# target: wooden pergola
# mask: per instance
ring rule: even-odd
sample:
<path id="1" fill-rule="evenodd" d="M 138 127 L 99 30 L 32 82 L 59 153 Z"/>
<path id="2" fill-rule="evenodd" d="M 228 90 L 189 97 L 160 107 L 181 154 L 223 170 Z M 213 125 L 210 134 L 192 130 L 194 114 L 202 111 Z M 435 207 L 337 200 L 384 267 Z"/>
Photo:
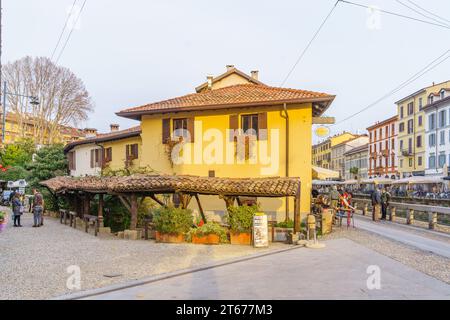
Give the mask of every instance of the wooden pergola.
<path id="1" fill-rule="evenodd" d="M 179 201 L 179 205 L 183 208 L 187 208 L 192 198 L 195 198 L 200 214 L 206 223 L 206 218 L 198 195 L 215 195 L 224 200 L 227 208 L 234 205 L 235 201 L 241 206 L 240 197 L 264 197 L 273 198 L 290 197 L 294 198 L 294 232 L 300 231 L 300 191 L 301 183 L 299 178 L 283 177 L 255 178 L 235 178 L 205 177 L 185 175 L 150 175 L 138 174 L 129 176 L 119 177 L 74 177 L 62 176 L 41 182 L 53 195 L 66 197 L 73 208 L 81 216 L 89 214 L 90 202 L 95 195 L 99 195 L 98 218 L 101 227 L 103 220 L 103 195 L 108 194 L 117 196 L 131 215 L 130 230 L 136 229 L 139 202 L 149 197 L 160 205 L 165 206 L 166 204 L 156 197 L 161 194 L 177 194 Z"/>

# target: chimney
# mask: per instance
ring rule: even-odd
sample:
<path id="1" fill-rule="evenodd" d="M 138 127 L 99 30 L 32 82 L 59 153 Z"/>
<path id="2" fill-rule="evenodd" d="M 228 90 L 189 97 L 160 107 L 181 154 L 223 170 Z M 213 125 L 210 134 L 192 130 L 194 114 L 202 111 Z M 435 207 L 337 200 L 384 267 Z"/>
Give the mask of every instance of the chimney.
<path id="1" fill-rule="evenodd" d="M 234 65 L 226 65 L 226 70 L 229 71 L 232 69 L 236 68 L 235 67 Z"/>
<path id="2" fill-rule="evenodd" d="M 83 130 L 86 138 L 89 138 L 97 136 L 97 129 L 93 128 L 86 128 Z"/>
<path id="3" fill-rule="evenodd" d="M 211 89 L 212 88 L 213 76 L 211 75 L 207 75 L 207 85 L 208 89 Z"/>
<path id="4" fill-rule="evenodd" d="M 115 132 L 119 131 L 119 124 L 110 124 L 110 130 L 111 132 Z"/>
<path id="5" fill-rule="evenodd" d="M 251 76 L 254 80 L 258 80 L 259 72 L 258 70 L 252 70 L 251 72 Z"/>

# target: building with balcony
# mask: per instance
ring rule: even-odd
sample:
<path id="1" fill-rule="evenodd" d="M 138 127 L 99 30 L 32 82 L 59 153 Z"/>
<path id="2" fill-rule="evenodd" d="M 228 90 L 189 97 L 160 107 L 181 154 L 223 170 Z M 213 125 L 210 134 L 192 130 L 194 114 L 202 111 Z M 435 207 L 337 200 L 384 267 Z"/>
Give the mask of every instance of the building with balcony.
<path id="1" fill-rule="evenodd" d="M 378 122 L 367 128 L 369 136 L 368 157 L 368 177 L 384 177 L 395 178 L 398 176 L 397 159 L 396 149 L 397 141 L 397 116 L 393 116 L 385 120 Z"/>
<path id="2" fill-rule="evenodd" d="M 351 139 L 340 143 L 332 147 L 331 152 L 331 169 L 340 172 L 340 178 L 344 180 L 345 174 L 345 153 L 357 147 L 359 147 L 368 143 L 369 139 L 367 135 L 359 135 Z"/>
<path id="3" fill-rule="evenodd" d="M 331 169 L 331 151 L 334 146 L 345 141 L 355 138 L 357 135 L 345 131 L 341 133 L 333 136 L 317 144 L 313 145 L 312 150 L 312 165 L 320 167 L 327 169 Z"/>
<path id="4" fill-rule="evenodd" d="M 450 80 L 437 84 L 433 83 L 432 85 L 421 89 L 396 102 L 398 114 L 398 129 L 397 144 L 398 168 L 401 177 L 407 177 L 413 175 L 424 175 L 426 167 L 426 143 L 425 139 L 426 131 L 424 106 L 435 101 L 439 98 L 438 96 L 441 89 L 450 87 Z"/>
<path id="5" fill-rule="evenodd" d="M 425 113 L 427 123 L 426 126 L 426 150 L 425 154 L 426 160 L 426 164 L 425 175 L 438 175 L 443 174 L 445 165 L 450 166 L 450 87 L 442 87 L 439 91 L 432 93 L 428 96 L 428 104 L 423 109 Z"/>
<path id="6" fill-rule="evenodd" d="M 345 165 L 344 174 L 344 179 L 347 180 L 355 179 L 355 180 L 368 178 L 368 144 L 366 144 L 356 147 L 344 153 L 344 161 Z"/>

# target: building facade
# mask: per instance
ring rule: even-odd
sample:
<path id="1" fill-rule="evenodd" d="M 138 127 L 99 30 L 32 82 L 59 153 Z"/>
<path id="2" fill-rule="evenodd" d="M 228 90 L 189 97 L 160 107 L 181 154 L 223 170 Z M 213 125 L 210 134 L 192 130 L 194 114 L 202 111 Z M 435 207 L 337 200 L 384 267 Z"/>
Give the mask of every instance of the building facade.
<path id="1" fill-rule="evenodd" d="M 450 165 L 450 88 L 443 88 L 435 93 L 431 93 L 428 97 L 428 104 L 423 109 L 425 113 L 427 122 L 426 127 L 426 166 L 425 175 L 438 175 L 443 174 L 444 167 Z"/>
<path id="2" fill-rule="evenodd" d="M 367 128 L 369 136 L 369 157 L 368 164 L 369 168 L 368 173 L 369 177 L 382 177 L 397 178 L 398 174 L 398 169 L 396 149 L 397 141 L 397 116 L 393 116 L 383 121 L 375 123 L 375 124 Z"/>
<path id="3" fill-rule="evenodd" d="M 344 153 L 344 161 L 345 165 L 344 174 L 344 179 L 347 180 L 355 179 L 355 180 L 368 178 L 368 154 L 369 144 L 365 144 L 354 148 Z"/>
<path id="4" fill-rule="evenodd" d="M 141 131 L 139 126 L 123 130 L 118 130 L 118 125 L 111 125 L 111 132 L 93 135 L 92 132 L 88 138 L 70 143 L 65 146 L 65 151 L 68 161 L 70 175 L 75 177 L 84 176 L 98 176 L 103 172 L 112 170 L 131 169 L 136 169 L 140 167 L 140 160 L 142 156 L 142 144 L 140 135 Z"/>
<path id="5" fill-rule="evenodd" d="M 313 145 L 312 150 L 312 160 L 313 165 L 327 169 L 332 169 L 331 158 L 331 151 L 334 146 L 345 141 L 355 138 L 356 135 L 348 132 L 343 132 L 343 133 L 335 135 L 317 144 Z"/>
<path id="6" fill-rule="evenodd" d="M 355 138 L 340 143 L 332 147 L 331 152 L 331 158 L 332 160 L 331 165 L 332 163 L 331 169 L 340 172 L 340 178 L 344 180 L 345 174 L 345 153 L 355 148 L 368 143 L 369 139 L 367 135 L 360 135 L 353 137 Z"/>
<path id="7" fill-rule="evenodd" d="M 430 95 L 434 98 L 436 93 L 443 88 L 450 88 L 450 80 L 423 88 L 396 102 L 398 114 L 398 140 L 397 144 L 398 168 L 401 177 L 407 177 L 413 175 L 425 175 L 426 163 L 425 120 L 425 113 L 423 108 L 428 102 Z"/>
<path id="8" fill-rule="evenodd" d="M 300 211 L 304 217 L 310 210 L 310 202 L 312 162 L 312 129 L 313 117 L 319 119 L 334 99 L 333 95 L 297 89 L 288 89 L 268 86 L 259 81 L 257 72 L 247 75 L 232 66 L 227 66 L 227 72 L 216 77 L 207 77 L 207 81 L 196 88 L 196 93 L 131 108 L 118 112 L 117 115 L 140 121 L 142 143 L 140 165 L 150 167 L 160 174 L 184 174 L 202 176 L 253 178 L 268 176 L 284 176 L 299 177 L 302 182 Z M 258 199 L 265 211 L 275 219 L 280 220 L 289 216 L 293 217 L 294 201 L 283 199 Z M 200 196 L 206 213 L 220 215 L 226 211 L 224 201 L 210 196 Z M 237 150 L 242 146 L 245 151 L 242 158 Z M 194 203 L 192 210 L 198 211 Z"/>

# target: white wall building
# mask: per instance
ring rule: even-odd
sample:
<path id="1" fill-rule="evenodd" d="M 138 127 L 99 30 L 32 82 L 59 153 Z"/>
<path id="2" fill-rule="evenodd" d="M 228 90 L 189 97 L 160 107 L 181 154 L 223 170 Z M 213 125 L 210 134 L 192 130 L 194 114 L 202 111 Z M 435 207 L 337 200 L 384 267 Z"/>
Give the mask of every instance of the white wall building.
<path id="1" fill-rule="evenodd" d="M 426 137 L 425 141 L 426 145 L 426 151 L 425 155 L 426 159 L 426 166 L 425 175 L 437 175 L 442 174 L 444 165 L 450 166 L 450 88 L 443 88 L 437 93 L 432 93 L 428 98 L 428 104 L 424 107 L 426 123 Z"/>
<path id="2" fill-rule="evenodd" d="M 87 144 L 81 144 L 74 147 L 68 152 L 67 156 L 69 160 L 69 167 L 70 175 L 75 177 L 86 176 L 96 176 L 100 175 L 101 171 L 101 155 L 102 151 L 101 147 L 92 143 Z"/>

